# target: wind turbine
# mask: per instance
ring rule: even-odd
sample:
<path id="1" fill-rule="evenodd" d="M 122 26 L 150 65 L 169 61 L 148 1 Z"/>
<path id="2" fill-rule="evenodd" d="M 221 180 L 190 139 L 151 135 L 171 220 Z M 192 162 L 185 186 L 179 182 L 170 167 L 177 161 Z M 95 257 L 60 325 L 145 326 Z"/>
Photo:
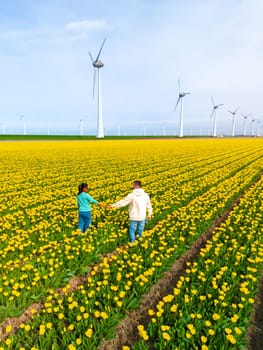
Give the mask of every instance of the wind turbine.
<path id="1" fill-rule="evenodd" d="M 97 82 L 98 88 L 98 106 L 97 127 L 97 138 L 104 138 L 103 118 L 102 117 L 102 108 L 101 87 L 101 83 L 100 70 L 104 65 L 101 60 L 99 60 L 100 55 L 103 47 L 106 40 L 106 38 L 105 38 L 101 46 L 97 56 L 95 60 L 93 58 L 90 52 L 89 53 L 94 69 L 93 82 L 93 98 L 95 94 L 96 70 L 97 72 L 97 76 L 98 84 Z"/>
<path id="2" fill-rule="evenodd" d="M 239 111 L 240 106 L 239 106 L 233 111 L 229 111 L 231 110 L 227 111 L 231 114 L 232 114 L 232 137 L 236 136 L 235 135 L 236 127 L 236 116 L 238 109 Z"/>
<path id="3" fill-rule="evenodd" d="M 178 99 L 175 106 L 174 111 L 175 112 L 178 105 L 181 100 L 181 105 L 180 118 L 179 135 L 179 137 L 183 137 L 183 119 L 183 99 L 185 96 L 186 95 L 191 93 L 189 92 L 181 92 L 180 84 L 180 80 L 178 78 L 178 86 L 179 94 Z"/>
<path id="4" fill-rule="evenodd" d="M 23 122 L 23 134 L 26 135 L 26 124 L 25 119 L 23 115 L 21 115 L 20 118 Z"/>
<path id="5" fill-rule="evenodd" d="M 258 123 L 257 133 L 256 131 L 256 136 L 258 136 L 259 138 L 260 134 L 260 127 L 261 121 L 260 120 L 256 120 L 257 125 Z"/>
<path id="6" fill-rule="evenodd" d="M 252 115 L 251 113 L 246 115 L 242 114 L 241 115 L 243 116 L 244 120 L 244 128 L 243 135 L 246 136 L 247 134 L 247 121 L 248 117 Z"/>
<path id="7" fill-rule="evenodd" d="M 260 121 L 259 130 L 259 136 L 262 136 L 263 126 L 263 120 Z M 260 130 L 261 130 L 261 131 L 260 132 Z"/>
<path id="8" fill-rule="evenodd" d="M 162 127 L 163 132 L 163 136 L 166 136 L 166 126 L 164 124 Z"/>
<path id="9" fill-rule="evenodd" d="M 251 122 L 252 126 L 251 135 L 254 136 L 255 136 L 255 122 L 257 122 L 257 119 L 254 118 L 254 120 L 253 118 Z"/>
<path id="10" fill-rule="evenodd" d="M 221 106 L 223 106 L 223 104 L 220 104 L 216 105 L 214 101 L 213 97 L 211 97 L 212 105 L 213 103 L 213 108 L 212 112 L 210 116 L 210 119 L 214 118 L 213 119 L 213 137 L 216 137 L 217 133 L 217 125 L 216 121 L 217 123 L 216 116 L 217 118 L 216 112 L 217 114 L 217 109 Z"/>
<path id="11" fill-rule="evenodd" d="M 145 136 L 146 136 L 146 130 L 145 123 L 143 120 L 142 125 L 142 135 Z"/>
<path id="12" fill-rule="evenodd" d="M 83 136 L 83 125 L 84 119 L 80 119 L 80 125 L 79 123 L 80 129 L 80 136 Z"/>

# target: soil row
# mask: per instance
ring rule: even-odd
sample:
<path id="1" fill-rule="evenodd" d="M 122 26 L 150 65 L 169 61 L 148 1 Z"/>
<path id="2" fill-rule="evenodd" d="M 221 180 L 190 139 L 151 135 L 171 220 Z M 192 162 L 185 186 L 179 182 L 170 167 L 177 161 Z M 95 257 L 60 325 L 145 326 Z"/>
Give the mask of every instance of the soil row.
<path id="1" fill-rule="evenodd" d="M 44 307 L 44 302 L 40 302 L 38 303 L 34 303 L 29 306 L 20 316 L 16 317 L 9 317 L 4 320 L 0 325 L 0 341 L 4 341 L 6 337 L 16 333 L 19 327 L 22 323 L 26 323 L 33 319 L 33 317 L 41 311 Z M 101 270 L 99 267 L 100 263 L 96 263 L 90 267 L 88 272 L 83 276 L 75 276 L 70 279 L 66 287 L 62 287 L 56 290 L 54 293 L 59 294 L 62 298 L 71 292 L 77 291 L 79 287 L 85 284 L 87 280 L 91 275 L 92 271 L 95 270 L 98 274 Z M 118 247 L 118 251 L 114 251 L 110 253 L 103 255 L 103 258 L 110 260 L 111 257 L 115 255 L 115 256 L 119 254 L 119 249 L 124 249 L 127 247 L 125 246 Z M 12 332 L 7 333 L 6 329 L 7 325 L 12 327 Z"/>

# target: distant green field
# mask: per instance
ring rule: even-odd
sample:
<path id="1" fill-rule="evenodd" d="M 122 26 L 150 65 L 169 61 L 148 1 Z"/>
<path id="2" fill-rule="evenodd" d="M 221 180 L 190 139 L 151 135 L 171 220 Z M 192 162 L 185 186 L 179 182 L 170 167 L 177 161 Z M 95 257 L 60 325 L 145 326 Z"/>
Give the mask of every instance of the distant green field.
<path id="1" fill-rule="evenodd" d="M 33 141 L 42 140 L 99 140 L 94 136 L 90 136 L 68 135 L 0 135 L 0 141 L 20 141 L 35 140 Z M 164 139 L 179 138 L 176 136 L 138 136 L 135 135 L 131 136 L 105 136 L 105 140 L 136 139 Z M 186 138 L 192 138 L 209 137 L 211 136 L 186 136 Z"/>

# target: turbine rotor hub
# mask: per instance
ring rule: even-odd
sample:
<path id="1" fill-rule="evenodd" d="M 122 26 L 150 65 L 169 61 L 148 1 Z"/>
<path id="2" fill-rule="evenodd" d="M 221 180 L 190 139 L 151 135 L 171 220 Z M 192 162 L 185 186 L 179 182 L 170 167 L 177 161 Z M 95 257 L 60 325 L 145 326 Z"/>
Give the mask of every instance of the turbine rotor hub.
<path id="1" fill-rule="evenodd" d="M 101 62 L 103 61 L 98 60 L 98 61 L 93 62 L 93 66 L 96 68 L 101 68 L 105 65 Z"/>

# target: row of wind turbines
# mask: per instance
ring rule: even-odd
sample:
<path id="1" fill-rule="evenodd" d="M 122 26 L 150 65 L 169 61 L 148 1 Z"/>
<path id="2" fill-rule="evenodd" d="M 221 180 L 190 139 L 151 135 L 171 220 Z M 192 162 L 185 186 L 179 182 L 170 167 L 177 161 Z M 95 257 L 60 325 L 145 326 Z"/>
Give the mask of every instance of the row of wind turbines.
<path id="1" fill-rule="evenodd" d="M 104 138 L 104 133 L 102 111 L 101 81 L 100 70 L 104 65 L 100 59 L 101 53 L 106 40 L 105 38 L 95 59 L 89 51 L 89 55 L 94 68 L 93 77 L 93 98 L 95 95 L 96 75 L 97 77 L 97 138 Z M 179 137 L 184 137 L 184 97 L 191 92 L 183 92 L 181 89 L 180 81 L 178 78 L 178 87 L 179 93 L 177 101 L 175 106 L 174 111 L 175 112 L 180 102 L 180 112 L 179 133 Z M 215 137 L 217 136 L 217 109 L 225 104 L 216 104 L 212 96 L 211 99 L 213 107 L 210 117 L 213 121 L 212 136 Z M 236 123 L 237 113 L 240 107 L 239 105 L 234 111 L 227 111 L 232 114 L 232 136 L 234 137 L 236 134 Z M 253 114 L 246 114 L 248 115 L 241 114 L 244 119 L 244 126 L 243 135 L 247 137 L 247 119 Z M 254 118 L 252 121 L 252 135 L 254 135 L 254 123 L 256 122 L 260 123 L 261 122 Z M 83 134 L 83 120 L 80 120 L 81 134 Z"/>
<path id="2" fill-rule="evenodd" d="M 211 99 L 213 106 L 212 112 L 210 116 L 210 119 L 214 118 L 213 119 L 213 136 L 216 137 L 217 135 L 217 126 L 216 113 L 218 108 L 224 105 L 225 104 L 220 104 L 216 105 L 212 96 Z M 228 110 L 229 113 L 232 114 L 232 131 L 231 136 L 236 136 L 236 123 L 237 113 L 240 108 L 240 106 L 239 106 L 233 111 Z M 247 136 L 247 120 L 251 115 L 252 117 L 252 113 L 246 115 L 242 113 L 240 114 L 244 119 L 244 123 L 243 136 Z M 260 123 L 260 121 L 254 118 L 250 121 L 252 121 L 252 133 L 253 137 L 255 133 L 254 127 L 254 123 L 256 122 Z"/>
<path id="3" fill-rule="evenodd" d="M 181 89 L 180 81 L 178 78 L 178 87 L 179 93 L 177 101 L 175 106 L 174 111 L 175 112 L 179 103 L 181 102 L 180 115 L 179 136 L 179 137 L 183 137 L 184 135 L 183 131 L 184 115 L 184 97 L 189 94 L 191 93 L 189 92 L 182 92 Z M 216 137 L 217 135 L 217 112 L 218 108 L 219 108 L 225 104 L 216 104 L 212 96 L 211 98 L 212 104 L 213 106 L 212 111 L 210 116 L 210 120 L 213 119 L 212 137 Z M 233 137 L 236 136 L 236 123 L 237 113 L 240 108 L 240 106 L 239 106 L 233 111 L 228 110 L 229 113 L 232 114 L 232 132 L 231 134 Z M 247 136 L 247 121 L 248 117 L 252 116 L 252 113 L 246 115 L 245 114 L 241 114 L 244 119 L 244 125 L 243 136 Z M 255 122 L 260 123 L 260 121 L 254 118 L 253 120 L 252 118 L 252 134 L 253 136 L 255 132 L 254 129 L 254 124 Z"/>
<path id="4" fill-rule="evenodd" d="M 104 138 L 104 132 L 102 110 L 101 80 L 100 69 L 105 66 L 101 60 L 100 61 L 100 56 L 106 40 L 106 38 L 104 38 L 97 55 L 95 60 L 90 52 L 89 53 L 93 67 L 93 97 L 95 97 L 95 93 L 96 81 L 97 79 L 97 138 Z M 178 80 L 178 88 L 179 92 L 177 101 L 174 110 L 175 113 L 176 109 L 180 102 L 180 112 L 179 133 L 179 137 L 184 137 L 184 97 L 190 94 L 190 92 L 181 92 L 181 86 L 179 78 Z M 213 121 L 212 136 L 217 137 L 217 110 L 224 104 L 215 104 L 213 97 L 211 97 L 213 108 L 210 117 Z M 227 111 L 232 114 L 232 136 L 236 136 L 236 121 L 237 113 L 240 107 L 238 107 L 233 111 Z M 253 114 L 246 114 L 248 115 L 241 114 L 244 119 L 244 128 L 243 135 L 247 137 L 247 119 Z M 21 119 L 23 123 L 23 133 L 26 134 L 26 124 L 25 119 L 23 115 L 21 115 Z M 260 123 L 261 122 L 254 118 L 252 121 L 252 136 L 255 133 L 254 128 L 254 122 Z M 80 119 L 80 135 L 83 135 L 83 125 L 84 119 Z M 2 134 L 4 129 L 4 124 L 2 121 Z"/>

